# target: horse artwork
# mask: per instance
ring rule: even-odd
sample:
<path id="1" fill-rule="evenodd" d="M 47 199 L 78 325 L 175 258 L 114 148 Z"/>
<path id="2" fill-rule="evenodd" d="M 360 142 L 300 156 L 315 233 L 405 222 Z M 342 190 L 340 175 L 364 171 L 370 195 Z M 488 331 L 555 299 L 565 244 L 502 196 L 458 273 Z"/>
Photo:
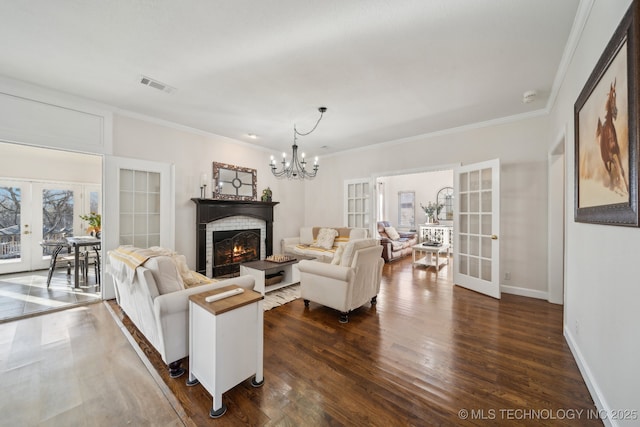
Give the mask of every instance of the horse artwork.
<path id="1" fill-rule="evenodd" d="M 629 116 L 628 76 L 626 71 L 627 61 L 626 51 L 627 47 L 626 42 L 611 62 L 607 70 L 596 83 L 579 112 L 578 121 L 579 125 L 578 134 L 579 143 L 577 155 L 579 162 L 578 172 L 579 188 L 579 208 L 606 206 L 628 203 L 630 195 Z"/>
<path id="2" fill-rule="evenodd" d="M 575 184 L 574 191 L 574 217 L 576 222 L 621 226 L 640 227 L 639 193 L 640 109 L 640 56 L 636 54 L 640 49 L 640 40 L 637 36 L 637 29 L 640 25 L 640 0 L 634 0 L 611 38 L 577 98 L 574 105 L 575 146 L 574 159 Z"/>
<path id="3" fill-rule="evenodd" d="M 605 107 L 606 113 L 605 112 L 604 124 L 598 117 L 596 134 L 604 167 L 607 171 L 608 183 L 604 183 L 610 190 L 624 194 L 628 194 L 629 190 L 628 182 L 624 166 L 621 160 L 621 154 L 614 122 L 617 119 L 618 111 L 616 103 L 616 79 L 610 86 L 610 88 Z"/>

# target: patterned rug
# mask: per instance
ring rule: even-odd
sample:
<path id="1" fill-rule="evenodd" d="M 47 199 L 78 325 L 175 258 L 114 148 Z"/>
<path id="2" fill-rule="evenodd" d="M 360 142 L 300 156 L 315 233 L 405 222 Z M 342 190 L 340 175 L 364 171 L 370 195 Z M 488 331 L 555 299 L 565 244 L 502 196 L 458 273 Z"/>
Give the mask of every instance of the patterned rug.
<path id="1" fill-rule="evenodd" d="M 266 294 L 264 299 L 263 304 L 264 311 L 267 311 L 278 306 L 280 306 L 299 298 L 300 298 L 300 285 L 298 284 L 293 285 L 275 290 Z"/>

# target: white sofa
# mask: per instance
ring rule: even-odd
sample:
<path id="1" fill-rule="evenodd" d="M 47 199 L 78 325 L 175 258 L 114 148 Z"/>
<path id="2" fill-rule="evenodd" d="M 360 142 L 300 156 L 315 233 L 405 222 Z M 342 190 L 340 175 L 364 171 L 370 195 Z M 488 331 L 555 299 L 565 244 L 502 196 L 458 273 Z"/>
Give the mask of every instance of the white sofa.
<path id="1" fill-rule="evenodd" d="M 153 256 L 135 268 L 135 273 L 123 274 L 114 267 L 117 263 L 111 251 L 109 255 L 110 263 L 108 271 L 114 278 L 117 302 L 123 311 L 158 352 L 163 360 L 169 367 L 171 378 L 177 378 L 186 371 L 180 366 L 181 359 L 188 356 L 189 319 L 188 299 L 190 295 L 215 289 L 227 285 L 234 284 L 250 290 L 254 288 L 254 277 L 245 276 L 222 280 L 207 284 L 186 288 L 179 270 L 171 256 Z"/>
<path id="2" fill-rule="evenodd" d="M 330 264 L 309 260 L 301 260 L 298 265 L 300 275 L 301 295 L 307 308 L 312 301 L 337 310 L 341 312 L 340 323 L 348 322 L 348 313 L 370 301 L 373 306 L 376 302 L 380 286 L 384 261 L 381 256 L 382 248 L 376 239 L 358 239 L 350 242 L 343 248 L 341 256 Z"/>
<path id="3" fill-rule="evenodd" d="M 322 262 L 331 262 L 338 247 L 346 245 L 350 241 L 357 239 L 363 239 L 369 237 L 369 231 L 365 228 L 333 227 L 316 227 L 306 226 L 300 228 L 300 235 L 296 237 L 291 237 L 282 239 L 281 244 L 281 253 L 292 255 L 301 255 L 313 257 Z M 313 246 L 317 241 L 318 234 L 322 228 L 330 228 L 335 230 L 338 234 L 335 239 L 333 247 L 327 249 Z"/>

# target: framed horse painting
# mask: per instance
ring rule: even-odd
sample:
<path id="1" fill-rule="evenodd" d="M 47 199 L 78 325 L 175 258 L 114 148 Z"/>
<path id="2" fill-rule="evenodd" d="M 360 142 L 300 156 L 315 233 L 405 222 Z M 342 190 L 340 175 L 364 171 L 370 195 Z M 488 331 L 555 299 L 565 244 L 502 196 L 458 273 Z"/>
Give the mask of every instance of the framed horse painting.
<path id="1" fill-rule="evenodd" d="M 639 223 L 638 206 L 638 151 L 639 145 L 638 122 L 639 107 L 638 84 L 640 37 L 638 26 L 640 22 L 638 0 L 634 0 L 607 46 L 574 105 L 575 131 L 575 221 L 582 222 L 638 227 Z"/>

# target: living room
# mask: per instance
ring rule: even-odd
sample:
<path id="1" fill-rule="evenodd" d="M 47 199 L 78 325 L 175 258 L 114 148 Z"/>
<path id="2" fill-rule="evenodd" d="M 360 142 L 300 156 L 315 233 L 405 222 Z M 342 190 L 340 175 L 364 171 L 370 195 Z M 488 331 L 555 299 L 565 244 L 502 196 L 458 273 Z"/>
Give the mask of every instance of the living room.
<path id="1" fill-rule="evenodd" d="M 640 318 L 636 302 L 640 296 L 637 284 L 638 271 L 636 255 L 640 249 L 639 231 L 635 228 L 578 223 L 574 219 L 574 102 L 631 2 L 581 1 L 575 21 L 583 23 L 572 30 L 574 50 L 566 53 L 559 79 L 554 84 L 554 98 L 533 113 L 388 140 L 357 149 L 321 154 L 320 171 L 316 180 L 303 182 L 278 180 L 271 174 L 268 164 L 272 149 L 255 145 L 239 135 L 235 138 L 220 136 L 151 116 L 135 113 L 60 91 L 46 89 L 9 76 L 8 68 L 0 67 L 0 106 L 5 118 L 0 129 L 0 140 L 104 155 L 107 164 L 111 156 L 169 164 L 173 170 L 174 217 L 172 223 L 176 251 L 185 255 L 191 264 L 196 256 L 194 220 L 195 206 L 191 199 L 200 195 L 200 176 L 211 173 L 212 162 L 216 161 L 256 169 L 258 191 L 270 187 L 275 201 L 274 242 L 296 235 L 301 226 L 318 224 L 335 225 L 344 223 L 343 189 L 345 181 L 382 176 L 400 171 L 468 164 L 499 158 L 501 166 L 501 222 L 500 245 L 501 284 L 512 293 L 544 300 L 549 299 L 549 252 L 559 245 L 563 245 L 564 334 L 598 409 L 608 410 L 640 408 L 640 373 L 633 357 L 640 352 L 636 328 Z M 45 106 L 56 106 L 99 119 L 99 126 L 63 132 L 43 138 L 35 132 L 27 132 L 28 125 L 17 129 L 15 111 L 73 127 L 75 118 L 60 117 Z M 553 151 L 564 157 L 564 230 L 558 234 L 551 234 L 549 162 Z M 301 127 L 314 121 L 315 107 L 326 100 L 306 99 L 291 107 Z M 333 115 L 342 113 L 329 107 L 325 120 L 311 138 L 316 137 Z M 107 210 L 104 220 L 105 230 L 116 220 Z M 21 110 L 16 109 L 16 99 L 25 104 L 36 103 Z M 288 133 L 291 122 L 282 123 Z M 82 141 L 87 132 L 93 136 Z"/>

